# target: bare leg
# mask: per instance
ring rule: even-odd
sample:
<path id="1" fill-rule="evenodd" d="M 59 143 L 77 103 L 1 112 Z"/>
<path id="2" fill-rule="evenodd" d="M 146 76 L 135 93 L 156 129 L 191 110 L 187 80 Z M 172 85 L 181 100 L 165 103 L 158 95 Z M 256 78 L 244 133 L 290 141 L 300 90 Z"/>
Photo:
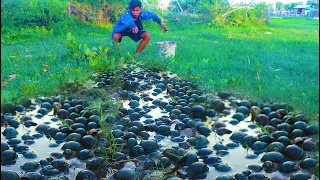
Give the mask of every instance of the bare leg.
<path id="1" fill-rule="evenodd" d="M 115 35 L 114 33 L 112 37 L 115 42 L 119 43 L 120 40 L 122 36 L 121 37 L 121 33 L 115 33 Z"/>
<path id="2" fill-rule="evenodd" d="M 112 37 L 114 41 L 114 46 L 118 54 L 122 54 L 120 52 L 120 43 L 119 42 L 122 36 L 121 33 L 115 33 L 115 35 L 114 33 Z"/>
<path id="3" fill-rule="evenodd" d="M 138 46 L 138 47 L 135 54 L 139 54 L 145 47 L 148 43 L 151 37 L 149 33 L 148 32 L 144 32 L 141 36 L 143 38 L 139 45 Z"/>

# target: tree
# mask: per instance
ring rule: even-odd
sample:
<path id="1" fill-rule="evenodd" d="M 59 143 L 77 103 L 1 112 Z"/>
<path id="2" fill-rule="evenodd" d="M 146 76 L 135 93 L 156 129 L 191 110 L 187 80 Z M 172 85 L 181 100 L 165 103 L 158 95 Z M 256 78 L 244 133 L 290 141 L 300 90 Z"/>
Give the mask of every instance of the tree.
<path id="1" fill-rule="evenodd" d="M 309 5 L 311 5 L 312 8 L 318 9 L 319 7 L 319 0 L 308 0 L 306 4 Z"/>
<path id="2" fill-rule="evenodd" d="M 218 4 L 225 4 L 229 2 L 226 0 L 182 0 L 180 1 L 179 1 L 182 8 L 183 9 L 189 11 L 187 12 L 198 13 L 206 13 L 210 12 L 210 8 L 211 9 L 213 5 Z"/>
<path id="3" fill-rule="evenodd" d="M 276 9 L 279 10 L 283 10 L 284 6 L 285 5 L 281 2 L 277 2 L 276 5 Z"/>
<path id="4" fill-rule="evenodd" d="M 296 10 L 293 8 L 299 4 L 297 3 L 289 3 L 291 4 L 286 4 L 285 7 L 286 10 Z"/>
<path id="5" fill-rule="evenodd" d="M 147 8 L 150 9 L 157 9 L 159 4 L 159 0 L 144 0 L 146 1 L 141 1 L 143 2 L 142 5 L 142 6 Z"/>

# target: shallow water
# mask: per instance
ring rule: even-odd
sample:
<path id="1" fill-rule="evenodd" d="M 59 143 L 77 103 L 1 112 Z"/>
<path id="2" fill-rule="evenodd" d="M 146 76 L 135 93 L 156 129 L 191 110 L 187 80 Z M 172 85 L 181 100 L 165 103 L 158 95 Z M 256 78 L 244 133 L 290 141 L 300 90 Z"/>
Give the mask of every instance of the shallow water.
<path id="1" fill-rule="evenodd" d="M 212 166 L 208 166 L 209 170 L 204 178 L 209 180 L 214 179 L 223 174 L 228 174 L 233 175 L 237 173 L 248 169 L 248 164 L 262 166 L 263 162 L 259 159 L 266 153 L 262 153 L 252 160 L 245 157 L 248 154 L 255 154 L 250 148 L 246 149 L 239 144 L 239 146 L 233 149 L 228 149 L 229 154 L 221 156 L 222 162 L 228 163 L 232 169 L 227 172 L 219 172 Z M 28 145 L 30 151 L 34 151 L 38 156 L 34 159 L 28 159 L 19 154 L 14 165 L 1 165 L 1 170 L 13 170 L 19 174 L 24 172 L 20 167 L 20 165 L 30 160 L 38 161 L 45 158 L 49 157 L 51 152 L 64 152 L 61 148 L 64 142 L 55 147 L 49 147 L 49 144 L 55 142 L 55 140 L 51 140 L 44 136 L 38 139 L 34 139 L 35 143 Z M 204 122 L 208 127 L 212 127 L 213 124 L 217 122 L 221 122 L 225 123 L 227 129 L 231 130 L 233 132 L 241 130 L 246 132 L 247 135 L 258 136 L 262 131 L 259 127 L 252 129 L 247 126 L 252 123 L 251 120 L 251 116 L 246 117 L 246 119 L 239 122 L 236 126 L 229 123 L 235 112 L 234 108 L 230 106 L 228 101 L 224 101 L 225 104 L 230 111 L 230 115 L 224 116 L 219 116 L 211 118 L 207 118 Z M 19 122 L 23 115 L 31 116 L 33 121 L 37 123 L 38 125 L 44 123 L 53 127 L 58 127 L 62 123 L 59 121 L 55 122 L 51 121 L 52 116 L 54 118 L 52 110 L 48 115 L 45 115 L 41 118 L 36 118 L 35 115 L 41 106 L 38 103 L 35 110 L 27 112 L 24 114 L 19 114 L 15 117 Z M 60 173 L 59 175 L 65 175 L 70 179 L 74 179 L 79 171 L 85 168 L 87 160 L 80 160 L 77 158 L 73 158 L 65 161 L 71 165 L 67 174 Z M 230 142 L 234 142 L 230 138 L 232 134 L 225 134 L 221 136 L 212 131 L 210 135 L 206 138 L 210 141 L 208 147 L 212 149 L 216 143 L 220 142 L 225 145 Z M 162 101 L 169 102 L 173 100 L 167 95 L 165 91 L 155 96 L 152 94 L 155 87 L 153 89 L 142 92 L 137 92 L 137 94 L 149 94 L 152 99 L 159 99 Z M 170 147 L 176 147 L 180 144 L 172 141 L 169 135 L 157 143 L 160 145 L 160 151 Z M 271 173 L 266 173 L 262 170 L 260 173 L 264 174 L 273 179 L 289 180 L 292 174 L 283 174 L 278 171 Z M 168 113 L 158 107 L 150 109 L 152 110 L 146 114 L 152 116 L 152 119 L 160 118 L 164 116 L 169 117 L 169 113 Z M 36 126 L 25 127 L 22 124 L 17 128 L 18 134 L 17 138 L 21 138 L 24 133 L 34 134 Z M 124 164 L 124 168 L 135 170 L 136 164 L 132 162 L 128 162 Z M 146 102 L 145 103 L 142 98 L 139 103 L 141 108 L 145 105 L 150 106 L 152 105 L 152 101 Z M 110 176 L 116 171 L 110 168 L 105 178 L 114 179 Z M 123 107 L 129 108 L 129 100 L 123 100 Z M 149 139 L 153 139 L 156 134 L 155 132 L 149 132 L 150 136 Z M 1 141 L 7 142 L 8 141 L 1 132 Z M 186 151 L 196 152 L 197 150 L 193 147 L 192 147 Z M 215 151 L 208 157 L 217 156 Z M 142 122 L 147 119 L 141 116 L 140 121 Z M 175 124 L 171 124 L 171 129 L 174 129 Z M 6 127 L 1 127 L 1 131 L 2 133 Z M 184 137 L 184 141 L 186 141 L 188 137 Z M 185 167 L 180 170 L 184 171 L 186 167 Z M 175 77 L 171 73 L 170 77 Z M 302 170 L 294 172 L 295 173 L 302 172 L 300 171 Z M 185 131 L 186 134 L 191 132 Z M 61 159 L 66 160 L 63 156 Z M 40 171 L 39 167 L 36 171 Z M 139 138 L 137 142 L 141 141 Z M 145 82 L 141 82 L 142 85 Z M 23 140 L 22 142 L 19 144 L 23 144 Z"/>
<path id="2" fill-rule="evenodd" d="M 217 170 L 212 166 L 209 165 L 209 170 L 205 179 L 209 180 L 214 179 L 224 174 L 228 174 L 233 175 L 237 173 L 248 169 L 248 165 L 258 165 L 262 166 L 263 162 L 259 160 L 266 152 L 259 153 L 257 157 L 253 159 L 249 159 L 245 157 L 248 154 L 254 154 L 255 152 L 249 148 L 247 149 L 243 147 L 239 143 L 239 146 L 233 149 L 228 149 L 229 154 L 221 156 L 222 162 L 227 162 L 231 166 L 231 170 L 227 172 L 221 172 Z M 247 126 L 250 124 L 252 124 L 251 115 L 247 116 L 244 121 L 240 121 L 236 126 L 228 123 L 232 118 L 236 111 L 233 107 L 229 106 L 230 103 L 228 101 L 224 101 L 226 109 L 230 109 L 231 114 L 221 117 L 207 118 L 205 123 L 209 128 L 216 122 L 221 122 L 225 123 L 227 129 L 231 130 L 233 132 L 241 130 L 244 130 L 247 135 L 257 136 L 263 132 L 258 126 L 256 128 L 252 129 Z M 216 143 L 221 142 L 225 145 L 230 142 L 234 142 L 230 138 L 232 134 L 217 135 L 213 130 L 207 138 L 209 142 L 208 148 L 212 148 Z M 300 172 L 311 173 L 303 170 L 295 171 L 294 173 L 286 174 L 282 173 L 279 171 L 267 173 L 263 170 L 258 173 L 263 174 L 275 180 L 277 179 L 282 180 L 289 180 L 292 175 L 296 173 Z M 151 94 L 155 88 L 154 85 L 153 89 L 143 92 L 139 92 L 148 94 L 154 99 L 159 99 L 166 102 L 172 101 L 172 99 L 167 97 L 168 96 L 165 91 L 155 96 Z M 172 142 L 169 137 L 166 137 L 158 143 L 162 150 L 171 147 L 177 146 L 180 143 Z M 162 110 L 158 107 L 149 112 L 148 115 L 153 115 L 153 119 L 159 118 L 163 116 L 169 116 L 169 113 L 162 113 Z M 145 105 L 151 105 L 151 102 L 145 102 L 141 99 L 139 103 L 141 108 Z M 129 101 L 124 101 L 124 107 L 129 109 Z M 198 151 L 192 147 L 187 151 L 194 152 Z M 155 133 L 150 133 L 152 134 L 149 139 L 153 139 Z M 145 119 L 143 116 L 140 120 L 142 124 Z M 217 156 L 214 151 L 209 157 L 213 156 Z M 171 124 L 171 129 L 174 129 L 175 124 Z M 177 77 L 176 75 L 170 74 L 171 77 Z M 313 174 L 313 179 L 317 179 Z M 300 161 L 294 161 L 298 164 Z M 188 139 L 186 137 L 184 142 Z"/>
<path id="3" fill-rule="evenodd" d="M 50 157 L 52 152 L 58 152 L 62 153 L 63 151 L 61 148 L 64 143 L 60 143 L 57 147 L 50 147 L 49 144 L 57 142 L 53 139 L 48 139 L 45 135 L 39 139 L 35 138 L 34 141 L 36 142 L 30 145 L 26 145 L 29 147 L 29 151 L 34 151 L 37 157 L 32 159 L 24 157 L 22 153 L 17 153 L 19 157 L 15 159 L 16 163 L 12 165 L 4 165 L 6 166 L 1 165 L 1 170 L 12 170 L 16 172 L 21 175 L 25 172 L 19 166 L 23 164 L 28 161 L 39 161 L 48 157 Z M 38 124 L 38 125 L 43 123 L 48 125 L 51 127 L 59 127 L 62 123 L 59 121 L 54 122 L 50 120 L 53 116 L 53 111 L 52 111 L 40 118 L 35 117 L 35 115 L 40 108 L 40 105 L 36 105 L 36 109 L 35 110 L 15 115 L 16 119 L 20 122 L 20 119 L 25 115 L 32 117 L 32 121 Z M 80 170 L 85 169 L 86 161 L 80 161 L 79 159 L 75 158 L 67 160 L 63 157 L 59 159 L 62 159 L 71 165 L 68 174 L 61 173 L 58 175 L 64 175 L 71 179 L 75 179 L 75 176 Z M 22 124 L 20 124 L 18 128 L 17 127 L 18 134 L 16 138 L 18 138 L 22 141 L 18 144 L 23 146 L 24 142 L 21 138 L 25 133 L 32 135 L 38 132 L 34 129 L 38 126 L 35 126 L 26 127 Z M 9 140 L 1 133 L 1 141 L 6 142 Z M 1 128 L 1 132 L 3 132 L 5 128 L 3 125 Z M 40 166 L 36 171 L 40 173 Z"/>

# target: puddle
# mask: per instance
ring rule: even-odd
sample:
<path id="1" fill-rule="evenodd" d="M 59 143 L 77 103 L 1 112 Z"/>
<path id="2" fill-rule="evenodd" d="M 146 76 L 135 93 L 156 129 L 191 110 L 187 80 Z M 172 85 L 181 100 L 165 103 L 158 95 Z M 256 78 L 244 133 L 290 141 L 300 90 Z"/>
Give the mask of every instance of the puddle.
<path id="1" fill-rule="evenodd" d="M 227 150 L 229 153 L 225 155 L 217 155 L 215 150 L 207 157 L 219 156 L 223 162 L 227 163 L 231 168 L 231 170 L 227 172 L 221 172 L 217 170 L 212 166 L 208 164 L 209 170 L 204 179 L 214 179 L 221 175 L 226 174 L 233 175 L 242 171 L 248 170 L 248 165 L 258 165 L 262 166 L 263 162 L 259 160 L 265 153 L 265 152 L 258 154 L 256 158 L 252 159 L 245 158 L 247 154 L 254 154 L 254 151 L 239 144 L 239 146 L 232 149 Z M 37 157 L 33 159 L 27 159 L 22 154 L 18 154 L 15 165 L 9 165 L 1 166 L 1 170 L 12 170 L 21 175 L 25 172 L 19 166 L 29 160 L 39 161 L 42 159 L 49 157 L 51 152 L 63 152 L 61 148 L 64 142 L 60 143 L 57 147 L 49 147 L 49 144 L 56 141 L 43 136 L 42 138 L 34 139 L 35 143 L 28 145 L 30 151 L 34 151 L 37 155 Z M 240 130 L 251 136 L 257 137 L 262 131 L 259 127 L 253 128 L 247 127 L 252 124 L 250 115 L 235 125 L 229 123 L 236 111 L 230 104 L 228 101 L 224 101 L 226 108 L 230 110 L 230 114 L 208 118 L 202 122 L 212 130 L 213 125 L 218 122 L 222 122 L 227 126 L 225 127 L 233 132 L 235 132 Z M 140 118 L 139 121 L 145 125 L 144 121 L 148 119 L 156 120 L 163 117 L 168 118 L 170 117 L 170 113 L 159 107 L 152 104 L 152 100 L 145 102 L 142 97 L 139 102 L 139 107 L 141 108 L 148 107 L 150 111 Z M 138 81 L 142 85 L 152 85 L 150 89 L 142 92 L 138 91 L 135 94 L 141 97 L 142 94 L 148 95 L 152 99 L 167 103 L 175 101 L 169 97 L 166 91 L 157 94 L 153 93 L 156 87 L 152 82 L 157 78 L 151 77 L 147 80 L 140 80 L 136 77 L 133 81 Z M 35 117 L 40 107 L 40 104 L 36 104 L 36 108 L 35 110 L 19 114 L 15 117 L 19 122 L 24 115 L 32 117 L 32 121 L 38 124 L 46 124 L 52 127 L 58 128 L 61 124 L 59 120 L 55 122 L 51 120 L 54 116 L 52 111 L 40 118 Z M 92 158 L 85 160 L 79 160 L 78 158 L 66 159 L 63 156 L 61 159 L 66 161 L 70 165 L 68 174 L 61 173 L 58 175 L 63 175 L 74 180 L 78 172 L 86 167 L 86 162 Z M 230 138 L 233 133 L 220 135 L 213 131 L 207 137 L 209 143 L 207 147 L 213 150 L 213 146 L 217 143 L 227 144 L 233 142 Z M 292 174 L 302 172 L 312 174 L 301 169 L 291 174 L 283 174 L 278 171 L 271 173 L 267 173 L 263 170 L 258 172 L 265 175 L 272 179 L 276 179 L 289 180 Z M 159 141 L 160 151 L 164 150 L 170 147 L 179 147 L 179 142 L 171 142 L 171 137 L 170 135 Z M 34 129 L 38 126 L 25 127 L 25 126 L 21 124 L 17 129 L 18 133 L 17 139 L 21 139 L 23 134 L 28 133 L 32 135 L 38 132 Z M 184 142 L 196 133 L 189 129 L 179 131 L 182 135 Z M 124 168 L 134 170 L 137 168 L 135 162 L 124 163 Z M 106 173 L 106 178 L 111 179 L 116 170 L 109 168 Z M 130 100 L 122 100 L 123 104 L 123 107 L 129 109 Z M 153 132 L 148 132 L 150 136 L 149 139 L 155 139 L 157 133 Z M 174 75 L 165 73 L 166 79 L 175 78 L 179 79 Z M 198 152 L 192 145 L 186 152 Z M 1 132 L 1 141 L 6 142 L 8 141 Z M 176 123 L 172 123 L 169 129 L 174 130 Z M 163 74 L 160 74 L 162 78 L 157 81 L 165 80 L 163 78 Z M 1 131 L 2 133 L 6 127 L 1 127 Z M 198 161 L 204 161 L 200 157 Z M 142 140 L 138 138 L 138 143 Z M 40 168 L 36 169 L 39 173 Z M 311 178 L 316 179 L 314 175 Z M 130 74 L 137 73 L 138 72 L 133 72 Z M 23 140 L 20 144 L 24 144 Z M 297 163 L 300 161 L 293 161 Z M 182 171 L 186 169 L 183 167 Z"/>
<path id="2" fill-rule="evenodd" d="M 4 165 L 6 166 L 1 165 L 1 170 L 12 170 L 18 173 L 20 176 L 26 172 L 20 168 L 20 164 L 21 165 L 28 161 L 35 161 L 39 162 L 42 158 L 43 159 L 50 157 L 52 152 L 58 152 L 62 153 L 63 152 L 61 148 L 64 143 L 58 143 L 53 139 L 48 139 L 44 134 L 42 137 L 34 139 L 34 143 L 29 145 L 25 144 L 22 138 L 24 134 L 34 135 L 39 133 L 35 130 L 37 126 L 33 126 L 27 127 L 22 124 L 21 123 L 17 129 L 18 134 L 16 138 L 20 139 L 22 141 L 18 145 L 27 145 L 28 147 L 28 151 L 32 151 L 38 156 L 32 159 L 24 157 L 22 153 L 17 153 L 19 157 L 15 159 L 16 163 L 12 165 Z M 32 119 L 32 121 L 38 124 L 45 124 L 51 127 L 57 128 L 62 124 L 59 120 L 55 122 L 51 120 L 54 116 L 52 111 L 40 118 L 35 117 L 35 116 L 40 108 L 40 104 L 36 104 L 36 109 L 32 111 L 26 112 L 20 114 L 18 113 L 14 116 L 20 123 L 23 116 L 30 116 Z M 81 170 L 86 168 L 86 161 L 81 161 L 76 158 L 66 160 L 64 157 L 58 159 L 64 160 L 71 165 L 68 173 L 60 173 L 58 176 L 66 175 L 70 179 L 75 179 L 75 175 Z M 1 133 L 1 142 L 8 142 L 8 139 Z M 4 132 L 5 127 L 1 125 L 1 132 Z M 55 144 L 59 144 L 55 147 L 50 147 L 50 144 Z M 35 172 L 40 172 L 40 168 L 38 168 Z M 53 158 L 56 159 L 58 158 Z"/>

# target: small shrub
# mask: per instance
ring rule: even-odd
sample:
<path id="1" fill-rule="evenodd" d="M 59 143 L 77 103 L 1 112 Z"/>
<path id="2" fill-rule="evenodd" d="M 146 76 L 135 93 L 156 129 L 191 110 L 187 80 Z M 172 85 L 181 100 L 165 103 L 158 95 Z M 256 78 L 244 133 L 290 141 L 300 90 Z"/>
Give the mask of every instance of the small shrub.
<path id="1" fill-rule="evenodd" d="M 54 23 L 65 20 L 67 16 L 67 0 L 18 0 L 14 1 L 6 0 L 1 1 L 1 28 L 6 27 L 17 27 L 17 26 L 21 27 L 40 26 L 52 27 Z"/>

